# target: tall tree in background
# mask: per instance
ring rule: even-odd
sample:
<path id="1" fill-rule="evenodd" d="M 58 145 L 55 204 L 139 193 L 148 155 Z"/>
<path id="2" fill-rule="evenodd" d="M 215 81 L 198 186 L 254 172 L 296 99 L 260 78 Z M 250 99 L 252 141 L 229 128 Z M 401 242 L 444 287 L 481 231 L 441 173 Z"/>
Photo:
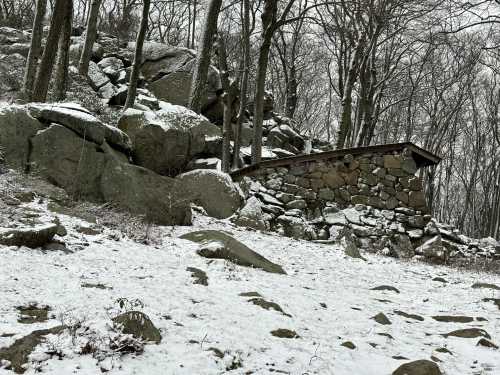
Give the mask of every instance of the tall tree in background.
<path id="1" fill-rule="evenodd" d="M 35 77 L 41 50 L 41 46 L 43 30 L 43 20 L 46 12 L 47 4 L 47 0 L 37 0 L 35 12 L 35 16 L 33 24 L 31 42 L 30 48 L 27 59 L 23 84 L 22 94 L 25 99 L 29 101 L 32 100 L 32 94 Z"/>
<path id="2" fill-rule="evenodd" d="M 144 0 L 143 5 L 142 15 L 139 32 L 137 36 L 134 58 L 129 84 L 126 102 L 124 108 L 124 109 L 129 108 L 134 106 L 136 95 L 140 70 L 141 60 L 142 62 L 142 51 L 147 28 L 149 14 L 150 4 L 150 0 Z"/>
<path id="3" fill-rule="evenodd" d="M 49 83 L 51 79 L 52 73 L 57 52 L 59 39 L 63 25 L 67 7 L 66 0 L 56 0 L 55 2 L 49 30 L 44 50 L 36 78 L 33 91 L 32 99 L 35 101 L 42 102 L 46 101 L 48 91 Z"/>
<path id="4" fill-rule="evenodd" d="M 233 168 L 239 168 L 240 159 L 241 130 L 243 121 L 245 117 L 245 113 L 248 95 L 247 95 L 249 75 L 251 59 L 250 56 L 250 0 L 243 0 L 242 5 L 242 42 L 243 48 L 242 67 L 242 73 L 240 85 L 240 105 L 234 135 L 234 149 Z"/>
<path id="5" fill-rule="evenodd" d="M 72 25 L 73 17 L 73 0 L 66 0 L 66 13 L 64 18 L 64 22 L 58 45 L 58 57 L 55 74 L 55 81 L 54 94 L 56 100 L 63 100 L 66 96 L 68 82 L 69 50 L 71 42 Z"/>
<path id="6" fill-rule="evenodd" d="M 276 30 L 288 22 L 286 19 L 295 1 L 296 0 L 289 0 L 285 7 L 279 20 L 277 20 L 278 2 L 274 0 L 264 0 L 264 9 L 261 16 L 262 24 L 262 41 L 259 49 L 259 53 L 256 78 L 256 83 L 254 99 L 254 117 L 253 121 L 254 129 L 254 137 L 252 147 L 252 163 L 260 163 L 262 154 L 262 141 L 264 113 L 264 100 L 267 70 L 270 50 L 273 36 Z"/>
<path id="7" fill-rule="evenodd" d="M 99 9 L 102 0 L 92 0 L 89 14 L 87 22 L 85 36 L 85 40 L 83 45 L 79 62 L 79 72 L 82 76 L 86 76 L 88 73 L 89 64 L 91 56 L 92 49 L 96 39 L 97 35 L 97 24 Z"/>
<path id="8" fill-rule="evenodd" d="M 195 66 L 192 81 L 191 91 L 189 101 L 189 107 L 197 113 L 201 112 L 210 62 L 211 51 L 217 27 L 218 17 L 222 4 L 222 0 L 210 0 L 206 13 L 201 43 L 199 47 Z"/>

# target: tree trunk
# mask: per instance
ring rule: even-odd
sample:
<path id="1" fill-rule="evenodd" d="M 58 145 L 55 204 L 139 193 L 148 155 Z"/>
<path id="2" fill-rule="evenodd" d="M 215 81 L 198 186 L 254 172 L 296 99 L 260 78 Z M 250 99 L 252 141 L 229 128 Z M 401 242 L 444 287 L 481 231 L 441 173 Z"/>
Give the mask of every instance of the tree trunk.
<path id="1" fill-rule="evenodd" d="M 223 96 L 222 96 L 224 108 L 223 115 L 223 122 L 222 135 L 223 139 L 222 148 L 222 171 L 228 173 L 230 170 L 230 149 L 231 127 L 233 112 L 232 110 L 234 99 L 236 95 L 236 88 L 235 81 L 231 82 L 229 76 L 227 60 L 227 55 L 225 43 L 222 35 L 219 35 L 217 42 L 217 52 L 219 63 L 219 69 L 221 72 L 221 81 L 224 92 Z"/>
<path id="2" fill-rule="evenodd" d="M 197 8 L 197 0 L 194 0 L 193 3 L 193 13 L 192 17 L 191 44 L 190 48 L 193 49 L 195 48 L 195 43 L 194 45 L 195 37 L 196 26 Z"/>
<path id="3" fill-rule="evenodd" d="M 201 112 L 210 62 L 211 50 L 217 26 L 218 17 L 222 3 L 222 0 L 210 0 L 205 18 L 202 40 L 199 47 L 195 66 L 192 81 L 191 91 L 189 101 L 189 106 L 194 112 L 199 113 Z"/>
<path id="4" fill-rule="evenodd" d="M 34 86 L 32 100 L 40 102 L 45 102 L 46 100 L 49 84 L 52 74 L 55 59 L 57 54 L 59 37 L 63 26 L 66 7 L 66 0 L 56 0 L 48 34 L 44 50 Z"/>
<path id="5" fill-rule="evenodd" d="M 261 17 L 262 21 L 263 33 L 262 35 L 263 39 L 260 47 L 256 79 L 256 84 L 254 100 L 254 117 L 253 121 L 254 129 L 254 138 L 252 146 L 252 163 L 260 163 L 262 156 L 262 135 L 264 99 L 265 89 L 265 83 L 270 49 L 276 21 L 277 9 L 277 2 L 273 0 L 266 0 L 264 6 L 264 10 Z"/>
<path id="6" fill-rule="evenodd" d="M 67 90 L 68 80 L 69 54 L 69 50 L 71 42 L 72 25 L 73 15 L 73 0 L 66 0 L 67 2 L 63 28 L 60 37 L 58 47 L 58 59 L 55 74 L 55 86 L 54 91 L 55 99 L 58 101 L 65 99 Z"/>
<path id="7" fill-rule="evenodd" d="M 97 35 L 97 23 L 99 8 L 102 0 L 92 0 L 86 27 L 85 38 L 84 45 L 83 45 L 79 62 L 79 72 L 82 76 L 86 76 L 88 73 L 89 64 L 91 56 L 93 45 L 95 42 Z"/>
<path id="8" fill-rule="evenodd" d="M 28 54 L 23 85 L 22 95 L 26 100 L 31 101 L 34 82 L 39 59 L 41 51 L 41 46 L 43 30 L 43 20 L 46 12 L 47 0 L 38 0 L 36 5 L 35 16 L 33 25 L 30 49 Z"/>
<path id="9" fill-rule="evenodd" d="M 286 88 L 285 114 L 285 116 L 292 119 L 294 115 L 296 109 L 297 103 L 297 92 L 298 84 L 296 74 L 296 70 L 295 63 L 296 62 L 292 61 L 292 65 L 289 72 L 289 77 Z"/>
<path id="10" fill-rule="evenodd" d="M 341 105 L 342 109 L 340 122 L 337 136 L 336 149 L 340 149 L 344 148 L 347 135 L 352 127 L 352 120 L 351 116 L 352 108 L 352 92 L 357 79 L 359 62 L 365 43 L 363 35 L 359 39 L 356 45 L 355 50 L 351 59 L 346 79 Z"/>
<path id="11" fill-rule="evenodd" d="M 245 110 L 247 105 L 248 93 L 248 77 L 250 70 L 250 0 L 243 0 L 243 18 L 242 22 L 243 50 L 243 65 L 240 87 L 240 106 L 234 134 L 233 167 L 235 169 L 240 167 L 240 157 L 241 135 L 241 128 L 245 114 Z"/>
<path id="12" fill-rule="evenodd" d="M 126 102 L 124 108 L 124 109 L 129 108 L 134 106 L 137 88 L 141 62 L 142 58 L 142 52 L 145 36 L 147 29 L 148 20 L 150 5 L 150 0 L 143 0 L 143 9 L 139 33 L 138 32 L 135 49 L 134 60 L 132 68 Z"/>

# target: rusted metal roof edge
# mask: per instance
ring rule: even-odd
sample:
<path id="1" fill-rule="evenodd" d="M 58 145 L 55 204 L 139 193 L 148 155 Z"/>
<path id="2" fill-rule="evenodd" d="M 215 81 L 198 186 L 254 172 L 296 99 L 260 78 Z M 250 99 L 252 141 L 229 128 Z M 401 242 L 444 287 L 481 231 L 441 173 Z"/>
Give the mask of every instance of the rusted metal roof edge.
<path id="1" fill-rule="evenodd" d="M 410 142 L 399 143 L 365 146 L 353 148 L 342 149 L 317 153 L 293 156 L 265 161 L 236 170 L 230 173 L 233 178 L 245 175 L 262 168 L 271 168 L 294 164 L 302 162 L 332 159 L 338 158 L 348 154 L 356 155 L 373 152 L 381 152 L 398 151 L 407 148 L 420 157 L 418 161 L 419 167 L 426 166 L 435 165 L 442 161 L 440 157 Z"/>

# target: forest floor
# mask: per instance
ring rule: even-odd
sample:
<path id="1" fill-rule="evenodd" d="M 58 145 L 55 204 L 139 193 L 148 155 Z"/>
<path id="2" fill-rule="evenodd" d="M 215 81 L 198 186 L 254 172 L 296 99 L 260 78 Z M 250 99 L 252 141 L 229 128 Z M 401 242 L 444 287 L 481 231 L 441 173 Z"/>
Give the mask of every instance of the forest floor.
<path id="1" fill-rule="evenodd" d="M 500 285 L 500 276 L 476 271 L 467 271 L 367 254 L 363 254 L 367 261 L 347 257 L 339 246 L 300 241 L 236 227 L 226 221 L 217 220 L 197 214 L 192 227 L 133 226 L 125 216 L 118 225 L 97 225 L 67 212 L 58 216 L 68 233 L 62 238 L 68 251 L 56 251 L 0 246 L 0 348 L 9 346 L 16 340 L 35 330 L 78 322 L 78 329 L 66 331 L 60 335 L 50 335 L 33 353 L 25 374 L 39 372 L 58 375 L 96 373 L 159 375 L 190 374 L 346 374 L 367 375 L 390 374 L 403 363 L 419 359 L 434 359 L 445 375 L 500 374 L 499 350 L 476 345 L 480 338 L 462 338 L 443 335 L 459 329 L 478 328 L 486 331 L 493 343 L 500 344 L 500 308 L 488 299 L 500 298 L 500 291 L 491 286 L 486 288 L 471 288 L 477 282 Z M 142 354 L 112 354 L 100 361 L 90 354 L 81 355 L 82 347 L 91 337 L 96 342 L 110 335 L 111 318 L 120 312 L 119 300 L 146 313 L 162 334 L 161 344 L 147 344 Z M 275 274 L 235 265 L 226 261 L 205 259 L 196 254 L 199 245 L 179 238 L 181 234 L 202 229 L 225 230 L 251 248 L 284 268 L 288 275 Z M 31 305 L 47 307 L 47 319 L 29 324 L 19 322 L 18 306 Z M 283 311 L 267 310 L 250 302 L 251 298 L 239 294 L 257 291 L 266 301 L 278 304 Z M 50 199 L 37 199 L 21 206 L 50 215 L 54 213 L 47 209 Z M 208 285 L 195 284 L 188 266 L 206 271 Z M 299 337 L 291 338 L 274 337 L 270 332 L 278 329 L 292 329 Z M 460 315 L 467 323 L 438 321 L 432 316 L 448 316 L 444 321 Z M 371 318 L 380 313 L 385 314 L 391 324 L 380 324 Z M 13 374 L 8 370 L 0 369 L 0 375 Z M 353 344 L 351 348 L 341 345 L 348 341 Z M 383 285 L 394 288 L 371 289 Z"/>

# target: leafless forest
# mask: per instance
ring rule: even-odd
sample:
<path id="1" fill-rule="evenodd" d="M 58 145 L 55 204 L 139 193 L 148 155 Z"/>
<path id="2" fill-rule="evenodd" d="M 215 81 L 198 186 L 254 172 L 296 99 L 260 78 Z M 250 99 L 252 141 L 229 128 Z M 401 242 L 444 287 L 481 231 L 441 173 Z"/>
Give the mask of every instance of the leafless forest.
<path id="1" fill-rule="evenodd" d="M 441 164 L 426 171 L 426 194 L 434 215 L 438 220 L 455 224 L 460 230 L 474 237 L 500 236 L 500 132 L 499 127 L 500 81 L 499 35 L 500 1 L 414 0 L 289 0 L 285 1 L 253 0 L 143 0 L 0 0 L 0 25 L 26 30 L 33 29 L 31 48 L 24 79 L 24 92 L 31 100 L 45 101 L 51 67 L 57 59 L 53 75 L 57 83 L 56 95 L 64 99 L 68 65 L 66 53 L 72 28 L 87 28 L 87 43 L 78 66 L 82 74 L 88 67 L 89 52 L 97 32 L 110 34 L 125 42 L 138 39 L 135 61 L 140 61 L 142 40 L 156 41 L 198 50 L 198 61 L 190 103 L 192 109 L 199 112 L 199 94 L 207 75 L 208 64 L 212 61 L 222 72 L 226 117 L 241 118 L 242 109 L 250 101 L 257 109 L 263 107 L 265 91 L 271 91 L 281 112 L 292 119 L 295 128 L 308 135 L 331 143 L 333 148 L 411 141 L 443 157 Z M 254 119 L 253 161 L 259 161 L 263 118 L 257 114 Z M 37 77 L 28 64 L 38 61 L 43 26 L 50 26 L 47 45 L 41 57 Z M 133 105 L 136 75 L 132 74 L 127 106 Z M 226 156 L 224 169 L 228 170 L 230 162 Z M 238 109 L 231 106 L 238 97 Z"/>

